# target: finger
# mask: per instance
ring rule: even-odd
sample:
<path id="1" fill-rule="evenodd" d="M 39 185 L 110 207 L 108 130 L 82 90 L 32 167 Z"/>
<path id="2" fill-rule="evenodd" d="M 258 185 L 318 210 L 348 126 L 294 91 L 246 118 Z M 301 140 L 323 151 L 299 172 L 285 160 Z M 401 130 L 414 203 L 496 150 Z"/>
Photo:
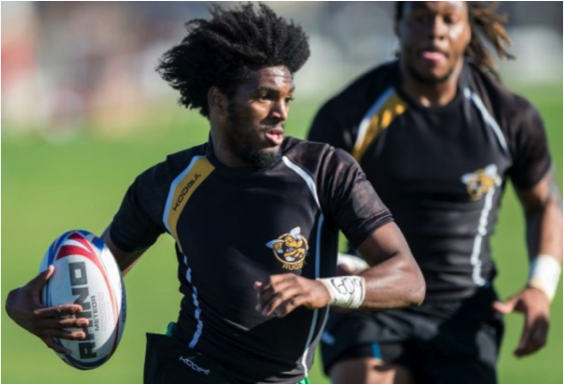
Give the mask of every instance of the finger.
<path id="1" fill-rule="evenodd" d="M 277 287 L 276 290 L 270 289 L 262 293 L 258 303 L 259 310 L 262 314 L 266 316 L 271 314 L 273 309 L 281 303 L 286 300 L 290 298 L 291 293 L 287 292 L 292 288 L 289 286 L 285 287 Z"/>
<path id="2" fill-rule="evenodd" d="M 54 329 L 45 329 L 43 336 L 45 337 L 49 337 L 52 339 L 56 338 L 68 340 L 81 340 L 86 338 L 86 333 L 82 329 L 76 330 Z"/>
<path id="3" fill-rule="evenodd" d="M 37 309 L 33 312 L 35 316 L 41 318 L 58 318 L 72 316 L 78 314 L 82 312 L 82 306 L 75 304 L 70 304 L 68 305 L 61 305 L 50 307 Z"/>
<path id="4" fill-rule="evenodd" d="M 89 326 L 89 320 L 85 318 L 62 318 L 58 319 L 54 318 L 47 318 L 36 322 L 35 325 L 37 329 L 56 329 L 79 328 L 83 328 Z"/>
<path id="5" fill-rule="evenodd" d="M 355 272 L 348 266 L 344 264 L 341 264 L 337 266 L 337 268 L 336 272 L 338 276 L 349 275 L 354 275 Z"/>
<path id="6" fill-rule="evenodd" d="M 258 309 L 265 315 L 270 314 L 270 308 L 273 301 L 287 300 L 289 294 L 282 294 L 290 290 L 296 291 L 295 290 L 296 285 L 292 285 L 290 281 L 283 281 L 271 286 L 267 285 L 259 292 L 258 299 Z"/>
<path id="7" fill-rule="evenodd" d="M 546 320 L 538 319 L 531 325 L 526 326 L 527 330 L 527 334 L 525 337 L 525 330 L 523 336 L 517 348 L 514 353 L 518 357 L 522 357 L 534 353 L 545 345 L 548 329 L 548 324 Z"/>
<path id="8" fill-rule="evenodd" d="M 536 322 L 531 336 L 532 345 L 530 353 L 534 353 L 546 345 L 548 330 L 548 324 L 541 322 Z"/>
<path id="9" fill-rule="evenodd" d="M 264 283 L 256 282 L 255 287 L 261 304 L 267 301 L 277 291 L 287 285 L 286 281 L 277 279 L 275 280 L 271 277 L 268 281 Z"/>
<path id="10" fill-rule="evenodd" d="M 514 311 L 515 307 L 517 303 L 517 298 L 511 298 L 504 302 L 498 301 L 494 301 L 492 304 L 493 309 L 498 312 L 502 314 L 506 315 Z"/>
<path id="11" fill-rule="evenodd" d="M 299 290 L 289 286 L 286 290 L 280 291 L 275 294 L 262 308 L 262 313 L 264 316 L 268 316 L 276 312 L 280 306 L 286 302 L 290 301 L 299 294 Z"/>
<path id="12" fill-rule="evenodd" d="M 276 309 L 275 314 L 277 317 L 281 318 L 287 315 L 297 308 L 297 307 L 301 306 L 306 302 L 304 297 L 302 296 L 296 296 L 287 301 L 283 303 Z"/>
<path id="13" fill-rule="evenodd" d="M 515 349 L 514 354 L 515 356 L 520 357 L 526 355 L 530 348 L 530 340 L 532 333 L 532 326 L 526 316 L 525 317 L 522 334 L 517 348 Z"/>
<path id="14" fill-rule="evenodd" d="M 55 268 L 53 265 L 49 265 L 47 269 L 44 271 L 40 273 L 28 283 L 33 289 L 39 291 L 43 286 L 51 277 L 54 274 Z"/>
<path id="15" fill-rule="evenodd" d="M 284 282 L 293 282 L 296 280 L 296 276 L 297 275 L 289 273 L 291 274 L 283 274 L 271 275 L 266 282 L 259 283 L 263 290 L 276 286 Z"/>
<path id="16" fill-rule="evenodd" d="M 256 291 L 258 292 L 262 286 L 262 283 L 258 281 L 255 281 L 255 282 L 253 286 L 255 290 Z"/>
<path id="17" fill-rule="evenodd" d="M 65 348 L 57 343 L 50 337 L 41 337 L 41 339 L 47 346 L 53 350 L 58 353 L 65 354 L 70 354 L 72 350 Z"/>
<path id="18" fill-rule="evenodd" d="M 55 269 L 53 265 L 49 265 L 47 269 L 39 274 L 26 285 L 28 287 L 27 290 L 31 295 L 32 300 L 35 306 L 38 307 L 42 306 L 41 291 L 45 284 L 51 277 L 54 273 Z"/>

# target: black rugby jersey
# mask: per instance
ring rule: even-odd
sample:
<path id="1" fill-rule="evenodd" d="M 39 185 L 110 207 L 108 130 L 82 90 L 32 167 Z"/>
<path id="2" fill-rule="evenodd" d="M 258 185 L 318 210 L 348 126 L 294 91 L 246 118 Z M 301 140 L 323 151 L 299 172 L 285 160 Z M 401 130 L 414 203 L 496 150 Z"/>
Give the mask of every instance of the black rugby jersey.
<path id="1" fill-rule="evenodd" d="M 392 220 L 391 215 L 350 155 L 329 145 L 286 138 L 282 146 L 283 158 L 277 165 L 268 169 L 234 169 L 221 164 L 213 155 L 209 143 L 170 156 L 163 162 L 142 173 L 130 187 L 111 226 L 111 238 L 121 250 L 130 251 L 153 244 L 161 233 L 168 232 L 175 238 L 179 265 L 178 276 L 183 297 L 176 335 L 182 341 L 220 363 L 240 382 L 295 383 L 307 375 L 327 313 L 326 309 L 310 310 L 300 307 L 284 318 L 265 317 L 255 310 L 256 296 L 253 286 L 255 281 L 264 281 L 271 275 L 291 272 L 312 279 L 335 275 L 339 228 L 357 247 L 378 227 Z"/>
<path id="2" fill-rule="evenodd" d="M 426 108 L 413 101 L 400 90 L 400 72 L 398 62 L 394 61 L 371 70 L 325 104 L 315 118 L 308 139 L 327 143 L 350 152 L 359 163 L 408 241 L 410 248 L 426 279 L 428 299 L 464 298 L 472 294 L 477 287 L 489 284 L 495 276 L 495 268 L 490 256 L 489 239 L 493 232 L 506 180 L 510 178 L 516 187 L 525 189 L 534 186 L 548 171 L 551 163 L 543 124 L 538 113 L 527 100 L 511 93 L 491 78 L 479 71 L 470 63 L 466 63 L 459 81 L 457 97 L 446 106 Z"/>

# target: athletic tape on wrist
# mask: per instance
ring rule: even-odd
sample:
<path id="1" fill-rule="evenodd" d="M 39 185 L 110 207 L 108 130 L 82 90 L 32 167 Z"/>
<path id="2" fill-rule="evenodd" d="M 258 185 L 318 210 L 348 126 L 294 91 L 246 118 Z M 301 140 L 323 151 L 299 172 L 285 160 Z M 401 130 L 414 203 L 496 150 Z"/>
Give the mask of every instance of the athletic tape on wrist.
<path id="1" fill-rule="evenodd" d="M 359 257 L 353 255 L 342 253 L 338 253 L 338 257 L 337 264 L 339 266 L 345 266 L 350 270 L 354 272 L 359 272 L 364 270 L 370 267 L 366 261 Z"/>
<path id="2" fill-rule="evenodd" d="M 540 254 L 533 260 L 531 264 L 528 285 L 542 291 L 546 294 L 550 301 L 554 298 L 558 285 L 562 268 L 556 258 L 546 254 Z"/>
<path id="3" fill-rule="evenodd" d="M 331 298 L 330 305 L 346 308 L 358 308 L 364 300 L 365 296 L 365 281 L 364 277 L 356 276 L 340 276 L 342 277 L 337 277 L 318 279 L 321 282 L 328 288 Z"/>

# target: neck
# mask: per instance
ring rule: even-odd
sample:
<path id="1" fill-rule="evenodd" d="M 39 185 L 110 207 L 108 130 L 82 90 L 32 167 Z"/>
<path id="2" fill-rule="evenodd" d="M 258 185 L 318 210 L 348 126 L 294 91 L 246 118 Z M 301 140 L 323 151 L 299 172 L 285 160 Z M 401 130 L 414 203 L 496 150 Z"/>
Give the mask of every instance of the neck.
<path id="1" fill-rule="evenodd" d="M 251 166 L 251 165 L 245 162 L 238 157 L 236 155 L 231 149 L 228 144 L 226 140 L 219 135 L 212 127 L 210 136 L 214 155 L 218 161 L 227 166 L 233 168 L 247 168 Z"/>
<path id="2" fill-rule="evenodd" d="M 407 67 L 406 63 L 400 60 L 400 69 L 402 77 L 400 87 L 408 96 L 418 103 L 425 107 L 444 106 L 451 102 L 457 96 L 458 80 L 463 67 L 463 62 L 458 63 L 448 77 L 441 81 L 436 83 L 426 82 L 413 74 L 411 70 Z"/>

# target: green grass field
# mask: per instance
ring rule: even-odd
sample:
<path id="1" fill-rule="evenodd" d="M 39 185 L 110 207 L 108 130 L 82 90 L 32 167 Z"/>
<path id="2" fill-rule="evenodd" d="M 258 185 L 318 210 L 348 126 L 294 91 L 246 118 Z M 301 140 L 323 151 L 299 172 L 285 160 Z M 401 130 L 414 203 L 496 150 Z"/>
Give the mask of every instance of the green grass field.
<path id="1" fill-rule="evenodd" d="M 179 106 L 172 116 L 177 123 L 148 122 L 135 137 L 109 141 L 88 131 L 72 143 L 53 145 L 36 136 L 14 139 L 2 135 L 2 302 L 11 289 L 23 284 L 36 274 L 43 254 L 54 238 L 69 229 L 80 228 L 99 233 L 107 226 L 118 207 L 126 189 L 136 175 L 168 154 L 202 142 L 207 138 L 206 122 L 194 112 L 179 111 Z M 39 340 L 14 324 L 2 309 L 2 365 L 1 382 L 6 383 L 141 383 L 145 343 L 145 332 L 164 332 L 167 323 L 177 317 L 180 297 L 176 280 L 176 262 L 171 238 L 163 236 L 126 278 L 128 298 L 128 318 L 123 339 L 117 352 L 107 364 L 95 370 L 82 372 L 66 365 Z M 517 344 L 523 320 L 519 315 L 507 316 L 507 330 L 500 361 L 500 381 L 504 383 L 563 383 L 562 287 L 552 306 L 552 322 L 548 344 L 540 353 L 525 359 L 515 359 L 511 354 Z M 513 192 L 508 188 L 493 245 L 494 255 L 500 271 L 496 285 L 504 298 L 523 286 L 526 279 L 527 267 L 522 216 Z M 544 117 L 558 176 L 562 175 L 562 87 L 522 90 L 538 107 Z M 303 137 L 319 102 L 301 103 L 297 100 L 287 129 L 292 136 Z M 310 376 L 313 383 L 328 383 L 319 369 L 319 359 Z"/>

